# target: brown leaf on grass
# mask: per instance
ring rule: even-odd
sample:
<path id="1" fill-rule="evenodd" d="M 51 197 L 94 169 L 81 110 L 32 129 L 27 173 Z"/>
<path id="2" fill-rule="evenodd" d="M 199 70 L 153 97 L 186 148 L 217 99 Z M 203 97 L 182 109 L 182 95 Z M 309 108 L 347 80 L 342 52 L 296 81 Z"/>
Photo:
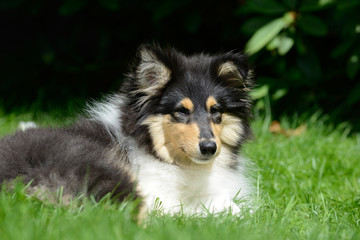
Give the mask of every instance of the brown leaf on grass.
<path id="1" fill-rule="evenodd" d="M 278 121 L 272 121 L 272 122 L 269 128 L 269 131 L 274 134 L 285 135 L 283 136 L 289 137 L 294 136 L 298 136 L 306 132 L 306 125 L 301 125 L 295 129 L 283 129 Z"/>

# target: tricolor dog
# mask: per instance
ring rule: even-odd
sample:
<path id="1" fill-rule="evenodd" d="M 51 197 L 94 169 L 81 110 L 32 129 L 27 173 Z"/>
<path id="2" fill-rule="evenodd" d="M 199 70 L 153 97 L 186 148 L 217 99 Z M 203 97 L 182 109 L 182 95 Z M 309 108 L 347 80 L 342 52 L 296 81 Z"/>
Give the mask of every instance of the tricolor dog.
<path id="1" fill-rule="evenodd" d="M 215 55 L 199 54 L 188 56 L 172 48 L 164 48 L 154 45 L 142 45 L 138 50 L 135 60 L 119 92 L 107 97 L 104 101 L 91 104 L 84 115 L 71 126 L 60 128 L 31 128 L 0 139 L 0 182 L 8 182 L 19 177 L 25 184 L 29 184 L 27 191 L 37 196 L 50 194 L 61 187 L 64 199 L 71 199 L 81 194 L 92 195 L 98 200 L 109 193 L 115 199 L 121 201 L 130 196 L 141 199 L 142 205 L 151 211 L 155 206 L 167 213 L 204 213 L 204 211 L 215 213 L 231 209 L 235 213 L 240 212 L 243 204 L 250 204 L 252 197 L 252 182 L 247 176 L 247 161 L 240 154 L 241 146 L 251 135 L 249 120 L 251 113 L 251 102 L 249 94 L 252 84 L 251 76 L 246 57 L 239 52 L 229 52 Z"/>

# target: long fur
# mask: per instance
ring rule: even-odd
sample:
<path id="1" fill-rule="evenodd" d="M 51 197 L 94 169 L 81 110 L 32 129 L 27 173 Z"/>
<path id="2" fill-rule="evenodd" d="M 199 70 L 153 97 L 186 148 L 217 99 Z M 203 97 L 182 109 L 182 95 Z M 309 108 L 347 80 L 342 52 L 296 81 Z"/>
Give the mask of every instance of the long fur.
<path id="1" fill-rule="evenodd" d="M 9 182 L 19 176 L 25 183 L 30 183 L 29 191 L 34 195 L 38 191 L 54 192 L 61 186 L 66 196 L 75 197 L 80 194 L 94 195 L 97 200 L 108 194 L 120 201 L 130 196 L 141 199 L 149 211 L 157 207 L 168 213 L 203 213 L 205 209 L 214 213 L 230 209 L 234 212 L 240 212 L 242 205 L 234 203 L 234 198 L 241 199 L 243 204 L 251 204 L 252 192 L 252 184 L 246 173 L 246 160 L 240 156 L 241 145 L 251 136 L 249 121 L 251 114 L 251 102 L 248 93 L 252 85 L 251 76 L 246 57 L 239 52 L 231 52 L 215 55 L 199 54 L 187 56 L 172 48 L 163 48 L 153 45 L 142 45 L 138 50 L 137 55 L 120 91 L 106 98 L 101 102 L 90 103 L 86 114 L 73 125 L 65 128 L 31 128 L 0 139 L 0 182 Z"/>

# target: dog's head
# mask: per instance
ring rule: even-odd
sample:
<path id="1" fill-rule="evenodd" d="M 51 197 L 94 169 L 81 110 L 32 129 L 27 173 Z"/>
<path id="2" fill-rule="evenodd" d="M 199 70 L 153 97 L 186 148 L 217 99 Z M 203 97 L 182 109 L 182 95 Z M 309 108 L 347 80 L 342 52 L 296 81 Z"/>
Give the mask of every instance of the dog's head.
<path id="1" fill-rule="evenodd" d="M 186 56 L 171 48 L 163 49 L 157 46 L 144 45 L 139 48 L 136 62 L 127 82 L 127 89 L 132 107 L 136 113 L 134 128 L 147 132 L 154 153 L 165 161 L 177 164 L 208 164 L 218 157 L 224 147 L 236 153 L 242 143 L 250 136 L 249 119 L 251 112 L 251 103 L 248 93 L 252 84 L 246 57 L 238 52 L 229 52 L 224 54 L 212 55 L 199 54 L 191 56 Z M 134 135 L 140 133 L 134 129 Z"/>

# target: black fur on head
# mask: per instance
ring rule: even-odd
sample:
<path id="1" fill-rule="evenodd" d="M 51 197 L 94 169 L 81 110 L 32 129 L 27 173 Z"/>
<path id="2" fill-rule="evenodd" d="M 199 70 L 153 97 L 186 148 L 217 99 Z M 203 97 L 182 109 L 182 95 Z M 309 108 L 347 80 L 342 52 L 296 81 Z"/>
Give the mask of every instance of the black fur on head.
<path id="1" fill-rule="evenodd" d="M 214 55 L 198 54 L 187 56 L 170 47 L 162 48 L 157 45 L 141 45 L 138 50 L 136 57 L 129 74 L 127 75 L 122 88 L 122 93 L 127 96 L 124 104 L 122 124 L 124 132 L 136 139 L 142 145 L 146 145 L 151 152 L 153 148 L 147 126 L 142 124 L 145 119 L 152 115 L 159 114 L 170 114 L 174 111 L 175 105 L 182 97 L 191 97 L 196 100 L 201 100 L 207 97 L 211 94 L 217 98 L 222 107 L 222 111 L 238 118 L 241 120 L 243 131 L 241 138 L 234 148 L 235 153 L 244 141 L 250 137 L 251 133 L 249 125 L 249 119 L 251 116 L 251 100 L 248 94 L 253 84 L 251 77 L 251 71 L 247 62 L 247 57 L 239 52 L 233 51 Z"/>

